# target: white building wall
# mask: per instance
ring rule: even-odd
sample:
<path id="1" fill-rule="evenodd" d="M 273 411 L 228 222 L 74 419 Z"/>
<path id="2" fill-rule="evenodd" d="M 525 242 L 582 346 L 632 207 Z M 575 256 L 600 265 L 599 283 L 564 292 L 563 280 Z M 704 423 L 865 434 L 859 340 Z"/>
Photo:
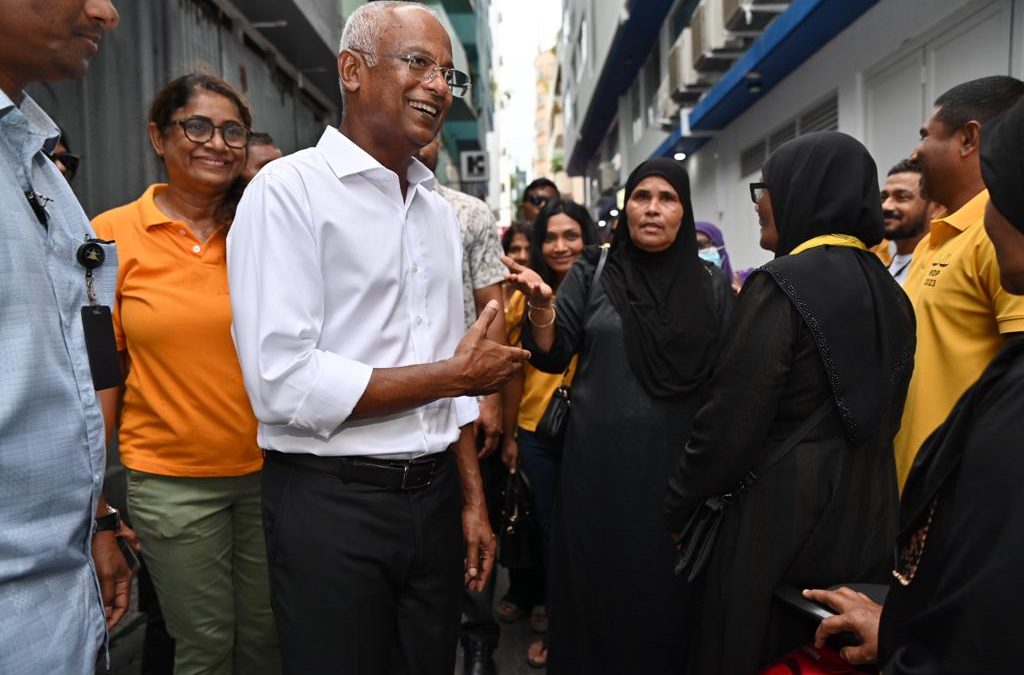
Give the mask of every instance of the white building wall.
<path id="1" fill-rule="evenodd" d="M 919 127 L 936 97 L 951 86 L 976 77 L 998 74 L 1024 75 L 1024 0 L 882 0 L 717 135 L 688 160 L 696 219 L 714 221 L 722 227 L 734 268 L 757 266 L 771 258 L 758 247 L 759 230 L 747 186 L 757 175 L 741 176 L 740 155 L 743 150 L 833 92 L 838 94 L 839 130 L 861 139 L 876 158 L 882 177 L 893 163 L 909 154 L 917 144 Z"/>

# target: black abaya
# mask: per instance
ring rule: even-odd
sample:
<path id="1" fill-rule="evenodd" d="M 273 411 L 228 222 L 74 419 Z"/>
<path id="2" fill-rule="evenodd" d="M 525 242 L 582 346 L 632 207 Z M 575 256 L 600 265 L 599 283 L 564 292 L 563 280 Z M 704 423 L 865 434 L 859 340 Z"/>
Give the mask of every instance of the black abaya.
<path id="1" fill-rule="evenodd" d="M 822 587 L 841 581 L 885 582 L 896 522 L 897 490 L 891 440 L 900 416 L 895 414 L 888 425 L 875 425 L 867 441 L 852 446 L 838 411 L 834 410 L 783 459 L 763 475 L 726 513 L 711 560 L 694 586 L 699 599 L 691 612 L 693 628 L 687 673 L 747 674 L 809 640 L 806 620 L 773 601 L 774 588 L 784 583 L 800 588 Z M 805 421 L 833 391 L 812 331 L 792 301 L 769 274 L 761 272 L 748 279 L 738 303 L 732 327 L 708 387 L 709 398 L 698 413 L 690 442 L 672 480 L 666 505 L 670 527 L 676 532 L 704 498 L 731 491 L 741 477 Z M 867 344 L 861 354 L 868 364 L 875 354 Z"/>
<path id="2" fill-rule="evenodd" d="M 916 459 L 904 493 L 902 543 L 925 522 L 932 499 L 938 499 L 919 566 L 909 586 L 893 583 L 883 611 L 879 631 L 879 660 L 887 674 L 951 675 L 960 673 L 1001 674 L 1024 671 L 1024 648 L 1018 616 L 1024 601 L 1024 389 L 1024 338 L 1015 338 L 1007 344 L 974 386 L 965 393 L 945 423 L 926 441 Z"/>
<path id="3" fill-rule="evenodd" d="M 684 584 L 673 575 L 674 548 L 660 518 L 665 484 L 678 450 L 688 437 L 698 394 L 673 399 L 657 398 L 649 394 L 631 367 L 624 345 L 621 319 L 600 283 L 594 289 L 587 309 L 587 292 L 595 270 L 593 260 L 578 260 L 558 290 L 556 340 L 550 352 L 539 352 L 527 326 L 523 345 L 534 353 L 531 363 L 548 372 L 562 372 L 574 352 L 581 354 L 572 387 L 573 406 L 564 449 L 560 488 L 553 531 L 549 597 L 550 614 L 548 673 L 555 675 L 665 675 L 683 672 L 684 619 L 688 613 Z M 702 266 L 711 279 L 717 313 L 722 324 L 733 300 L 728 282 L 719 270 Z"/>

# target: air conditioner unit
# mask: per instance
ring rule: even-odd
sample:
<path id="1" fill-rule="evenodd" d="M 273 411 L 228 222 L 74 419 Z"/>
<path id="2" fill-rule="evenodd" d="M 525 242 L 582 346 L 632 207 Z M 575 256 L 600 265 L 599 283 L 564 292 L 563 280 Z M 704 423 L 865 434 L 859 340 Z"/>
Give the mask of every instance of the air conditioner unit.
<path id="1" fill-rule="evenodd" d="M 723 0 L 723 14 L 726 30 L 735 35 L 741 35 L 749 37 L 755 37 L 760 34 L 775 17 L 788 9 L 790 2 L 779 0 Z"/>
<path id="2" fill-rule="evenodd" d="M 662 130 L 670 131 L 675 127 L 674 117 L 678 112 L 679 106 L 669 94 L 668 79 L 662 81 L 658 91 L 658 106 L 657 123 Z"/>
<path id="3" fill-rule="evenodd" d="M 668 93 L 672 100 L 681 105 L 695 103 L 711 84 L 710 78 L 696 70 L 693 66 L 693 36 L 690 28 L 685 28 L 670 52 L 668 62 Z"/>
<path id="4" fill-rule="evenodd" d="M 691 16 L 690 26 L 692 33 L 692 55 L 694 68 L 701 72 L 724 72 L 743 52 L 743 42 L 727 32 L 724 20 L 724 3 L 732 0 L 703 0 Z"/>
<path id="5" fill-rule="evenodd" d="M 599 191 L 603 192 L 614 187 L 618 179 L 618 173 L 611 161 L 606 161 L 598 163 L 598 181 Z"/>

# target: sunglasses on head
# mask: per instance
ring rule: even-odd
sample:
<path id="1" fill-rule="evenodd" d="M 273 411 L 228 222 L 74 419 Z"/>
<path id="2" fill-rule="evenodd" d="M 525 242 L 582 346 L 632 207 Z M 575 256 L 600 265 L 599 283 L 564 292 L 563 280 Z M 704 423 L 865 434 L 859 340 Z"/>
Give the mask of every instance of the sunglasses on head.
<path id="1" fill-rule="evenodd" d="M 539 207 L 543 207 L 550 201 L 549 197 L 542 196 L 529 194 L 525 196 L 525 201 Z"/>

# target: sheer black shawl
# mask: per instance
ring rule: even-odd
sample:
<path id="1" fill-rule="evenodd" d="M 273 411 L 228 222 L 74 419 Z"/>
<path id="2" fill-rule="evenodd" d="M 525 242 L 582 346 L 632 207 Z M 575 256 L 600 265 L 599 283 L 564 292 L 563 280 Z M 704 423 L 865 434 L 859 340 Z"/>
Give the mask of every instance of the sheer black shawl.
<path id="1" fill-rule="evenodd" d="M 875 164 L 867 150 L 854 138 L 834 131 L 807 134 L 781 146 L 769 159 L 763 171 L 779 236 L 777 258 L 757 271 L 768 274 L 790 298 L 814 336 L 848 438 L 854 445 L 878 433 L 878 429 L 896 429 L 913 365 L 915 330 L 913 310 L 907 297 L 874 255 L 867 251 L 843 246 L 820 246 L 795 255 L 787 255 L 800 244 L 821 235 L 837 234 L 855 237 L 868 247 L 882 239 L 883 224 Z"/>

